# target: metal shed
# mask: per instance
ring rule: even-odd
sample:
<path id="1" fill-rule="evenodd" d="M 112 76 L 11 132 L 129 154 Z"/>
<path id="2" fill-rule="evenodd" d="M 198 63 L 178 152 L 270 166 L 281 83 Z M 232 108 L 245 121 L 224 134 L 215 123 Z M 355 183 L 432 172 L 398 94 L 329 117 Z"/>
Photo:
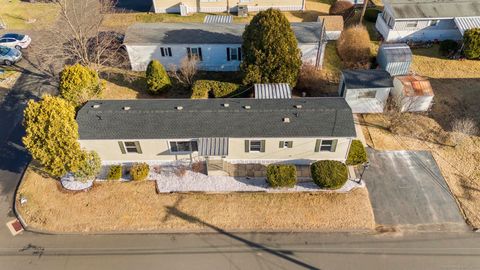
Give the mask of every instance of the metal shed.
<path id="1" fill-rule="evenodd" d="M 233 16 L 227 15 L 206 15 L 204 19 L 204 23 L 208 23 L 225 24 L 231 24 L 233 21 Z"/>
<path id="2" fill-rule="evenodd" d="M 391 92 L 392 96 L 396 99 L 400 106 L 401 111 L 403 112 L 407 111 L 412 112 L 428 111 L 431 107 L 434 95 L 432 87 L 428 79 L 424 77 L 420 76 L 412 75 L 406 76 L 396 76 L 393 83 L 394 87 Z"/>
<path id="3" fill-rule="evenodd" d="M 390 73 L 391 76 L 405 75 L 409 73 L 410 67 L 412 60 L 412 53 L 410 48 L 407 44 L 403 43 L 397 43 L 395 44 L 382 44 L 378 50 L 377 61 L 380 67 Z"/>
<path id="4" fill-rule="evenodd" d="M 292 96 L 292 92 L 290 87 L 289 84 L 285 83 L 277 83 L 275 84 L 254 84 L 254 90 L 255 98 L 258 99 L 290 99 Z"/>

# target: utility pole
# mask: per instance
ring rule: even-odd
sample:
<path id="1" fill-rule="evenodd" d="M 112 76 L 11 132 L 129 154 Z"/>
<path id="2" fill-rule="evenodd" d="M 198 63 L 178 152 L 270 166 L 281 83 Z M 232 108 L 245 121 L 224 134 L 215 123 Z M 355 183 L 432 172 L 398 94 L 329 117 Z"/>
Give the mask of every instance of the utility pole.
<path id="1" fill-rule="evenodd" d="M 363 20 L 366 10 L 367 6 L 368 6 L 369 0 L 364 0 L 364 4 L 363 5 L 361 14 L 359 24 L 362 24 Z"/>

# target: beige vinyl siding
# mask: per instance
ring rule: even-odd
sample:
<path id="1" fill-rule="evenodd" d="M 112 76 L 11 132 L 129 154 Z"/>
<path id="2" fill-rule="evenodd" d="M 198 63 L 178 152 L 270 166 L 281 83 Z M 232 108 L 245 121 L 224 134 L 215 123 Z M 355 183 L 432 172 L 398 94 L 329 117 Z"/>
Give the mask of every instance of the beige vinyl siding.
<path id="1" fill-rule="evenodd" d="M 179 13 L 179 6 L 181 2 L 188 7 L 189 12 L 225 12 L 227 9 L 227 0 L 186 0 L 182 1 L 174 0 L 154 0 L 155 13 Z M 303 0 L 252 0 L 250 1 L 230 1 L 229 3 L 231 11 L 234 11 L 238 5 L 247 5 L 251 11 L 256 11 L 274 7 L 284 10 L 298 10 L 303 8 Z"/>

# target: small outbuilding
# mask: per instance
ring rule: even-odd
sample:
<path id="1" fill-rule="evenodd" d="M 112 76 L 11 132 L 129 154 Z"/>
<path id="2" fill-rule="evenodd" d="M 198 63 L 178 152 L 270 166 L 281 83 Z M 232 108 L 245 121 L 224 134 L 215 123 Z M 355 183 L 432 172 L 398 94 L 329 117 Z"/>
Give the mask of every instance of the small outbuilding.
<path id="1" fill-rule="evenodd" d="M 290 87 L 289 84 L 285 83 L 274 83 L 270 84 L 254 84 L 254 94 L 256 99 L 288 99 L 292 98 L 292 92 Z"/>
<path id="2" fill-rule="evenodd" d="M 401 111 L 417 112 L 428 111 L 431 107 L 434 95 L 432 87 L 429 80 L 425 77 L 414 75 L 410 75 L 406 76 L 396 76 L 393 82 L 394 86 L 391 92 L 392 96 L 399 106 Z"/>
<path id="3" fill-rule="evenodd" d="M 410 48 L 407 44 L 403 43 L 396 43 L 394 44 L 382 44 L 378 50 L 377 61 L 380 67 L 390 73 L 391 76 L 404 75 L 409 74 L 410 67 L 412 60 L 412 53 Z"/>
<path id="4" fill-rule="evenodd" d="M 353 113 L 382 113 L 386 104 L 390 91 L 393 86 L 393 80 L 389 73 L 383 70 L 343 70 L 341 76 L 339 90 L 339 95 L 344 98 L 351 108 Z"/>

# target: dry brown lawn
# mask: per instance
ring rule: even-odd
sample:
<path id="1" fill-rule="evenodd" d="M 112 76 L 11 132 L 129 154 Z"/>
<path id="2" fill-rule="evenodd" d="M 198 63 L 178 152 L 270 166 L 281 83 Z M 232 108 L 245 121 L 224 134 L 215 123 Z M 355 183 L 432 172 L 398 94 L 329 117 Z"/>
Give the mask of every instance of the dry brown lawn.
<path id="1" fill-rule="evenodd" d="M 119 182 L 96 183 L 92 189 L 86 192 L 70 193 L 60 190 L 58 181 L 44 177 L 29 169 L 17 193 L 27 198 L 28 202 L 23 207 L 17 203 L 19 212 L 31 228 L 48 231 L 67 232 L 149 231 L 210 231 L 212 226 L 226 230 L 239 231 L 255 231 L 344 230 L 370 230 L 375 227 L 373 213 L 366 189 L 358 189 L 345 194 L 327 193 L 318 194 L 310 193 L 282 194 L 250 193 L 208 194 L 156 194 L 155 183 L 150 181 L 125 183 Z"/>

